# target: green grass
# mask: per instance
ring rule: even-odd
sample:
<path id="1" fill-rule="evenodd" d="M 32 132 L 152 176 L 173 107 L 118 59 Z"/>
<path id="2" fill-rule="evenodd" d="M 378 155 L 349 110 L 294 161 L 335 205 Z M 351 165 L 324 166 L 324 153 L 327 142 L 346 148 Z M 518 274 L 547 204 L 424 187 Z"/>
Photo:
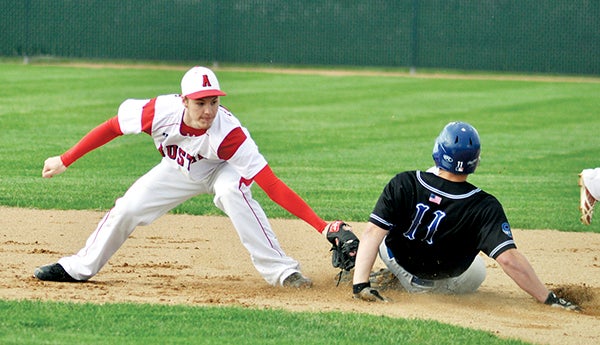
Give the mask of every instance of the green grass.
<path id="1" fill-rule="evenodd" d="M 437 322 L 421 320 L 408 320 L 350 313 L 296 313 L 279 310 L 264 311 L 237 307 L 199 307 L 129 304 L 79 304 L 30 301 L 7 302 L 0 299 L 0 343 L 5 344 L 245 344 L 308 344 L 395 344 L 418 345 L 459 344 L 463 345 L 496 344 L 527 344 L 521 341 L 501 339 L 489 333 L 445 325 Z"/>
<path id="2" fill-rule="evenodd" d="M 600 82 L 591 80 L 587 82 L 411 78 L 396 76 L 340 76 L 294 75 L 254 72 L 216 71 L 228 96 L 221 101 L 243 121 L 275 172 L 296 191 L 326 220 L 366 221 L 383 186 L 398 171 L 431 167 L 431 151 L 435 137 L 448 121 L 459 120 L 470 122 L 478 129 L 482 138 L 482 163 L 470 180 L 502 201 L 513 228 L 600 232 L 600 221 L 588 227 L 579 224 L 577 175 L 582 169 L 598 165 L 598 135 L 600 131 Z M 0 205 L 35 208 L 108 210 L 133 182 L 161 159 L 147 135 L 121 137 L 78 160 L 67 172 L 52 179 L 41 179 L 41 171 L 45 158 L 63 153 L 92 128 L 115 114 L 118 106 L 125 98 L 149 98 L 162 93 L 176 93 L 184 67 L 169 69 L 128 69 L 30 65 L 0 63 Z M 309 343 L 512 344 L 491 335 L 432 322 L 336 313 L 294 313 L 228 308 L 202 308 L 128 305 L 80 305 L 53 303 L 0 301 L 0 343 L 240 343 L 296 343 L 295 334 L 303 334 L 302 343 Z M 178 207 L 174 212 L 202 215 L 219 214 L 210 196 L 199 196 Z M 288 213 L 268 199 L 258 187 L 253 191 L 270 217 L 291 217 Z"/>
<path id="3" fill-rule="evenodd" d="M 271 73 L 218 71 L 222 86 L 229 94 L 221 101 L 236 114 L 250 131 L 275 172 L 296 191 L 326 220 L 342 218 L 348 221 L 366 221 L 382 188 L 395 173 L 411 169 L 425 169 L 432 165 L 431 154 L 434 139 L 445 124 L 453 120 L 469 121 L 478 129 L 482 138 L 482 163 L 470 180 L 501 199 L 513 228 L 549 228 L 567 231 L 600 231 L 598 223 L 586 228 L 578 222 L 578 203 L 577 174 L 584 168 L 598 165 L 598 134 L 600 130 L 600 81 L 589 82 L 437 79 L 390 76 L 341 76 L 291 75 Z M 147 135 L 121 137 L 80 159 L 64 174 L 50 180 L 40 179 L 44 158 L 63 153 L 92 128 L 115 114 L 118 106 L 126 98 L 148 98 L 164 93 L 178 92 L 180 78 L 186 68 L 162 69 L 124 69 L 8 64 L 0 64 L 0 124 L 3 131 L 0 141 L 0 204 L 25 207 L 69 209 L 108 209 L 133 181 L 158 162 L 160 158 Z M 211 196 L 199 196 L 182 205 L 173 212 L 196 214 L 222 214 L 213 206 Z M 286 218 L 291 216 L 255 187 L 255 194 L 270 217 Z"/>

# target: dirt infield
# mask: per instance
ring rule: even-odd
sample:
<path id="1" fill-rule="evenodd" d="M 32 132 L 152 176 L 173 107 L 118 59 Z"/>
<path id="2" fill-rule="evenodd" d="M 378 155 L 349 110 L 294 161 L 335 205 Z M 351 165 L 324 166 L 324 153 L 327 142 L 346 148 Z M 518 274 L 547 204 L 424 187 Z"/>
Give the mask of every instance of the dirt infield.
<path id="1" fill-rule="evenodd" d="M 30 299 L 104 303 L 127 302 L 197 305 L 232 305 L 256 308 L 279 308 L 297 311 L 343 311 L 407 318 L 431 319 L 455 325 L 491 332 L 501 337 L 517 338 L 540 344 L 600 344 L 600 234 L 569 233 L 547 230 L 513 231 L 519 248 L 529 259 L 543 281 L 553 288 L 579 299 L 585 311 L 577 313 L 554 309 L 537 303 L 510 280 L 493 260 L 485 257 L 489 275 L 477 293 L 463 296 L 410 295 L 400 291 L 385 291 L 394 302 L 389 304 L 376 304 L 353 300 L 347 282 L 337 287 L 335 279 L 338 271 L 331 266 L 328 241 L 300 220 L 272 220 L 272 224 L 284 249 L 301 262 L 304 273 L 314 280 L 314 288 L 307 290 L 294 290 L 268 286 L 254 269 L 246 252 L 227 218 L 180 215 L 166 215 L 150 226 L 138 228 L 102 271 L 87 283 L 55 283 L 38 281 L 31 276 L 36 266 L 54 262 L 63 255 L 70 255 L 79 249 L 102 216 L 103 212 L 81 211 L 50 211 L 0 207 L 0 255 L 3 265 L 1 273 L 0 299 Z M 359 236 L 365 223 L 352 223 Z"/>

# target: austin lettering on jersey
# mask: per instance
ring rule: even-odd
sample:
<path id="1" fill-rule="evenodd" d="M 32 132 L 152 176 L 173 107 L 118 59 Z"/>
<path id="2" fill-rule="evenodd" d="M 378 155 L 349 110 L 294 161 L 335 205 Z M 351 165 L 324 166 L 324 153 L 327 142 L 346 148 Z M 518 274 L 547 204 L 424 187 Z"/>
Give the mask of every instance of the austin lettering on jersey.
<path id="1" fill-rule="evenodd" d="M 204 158 L 201 155 L 193 156 L 184 151 L 182 148 L 177 145 L 170 145 L 164 146 L 161 144 L 158 150 L 163 157 L 167 157 L 175 161 L 180 166 L 185 168 L 189 171 L 192 164 Z"/>

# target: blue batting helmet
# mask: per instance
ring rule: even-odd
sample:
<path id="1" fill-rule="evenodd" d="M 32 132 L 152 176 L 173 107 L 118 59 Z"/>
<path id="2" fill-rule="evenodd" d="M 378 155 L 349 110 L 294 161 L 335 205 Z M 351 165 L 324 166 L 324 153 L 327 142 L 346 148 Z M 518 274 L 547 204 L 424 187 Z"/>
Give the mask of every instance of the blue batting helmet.
<path id="1" fill-rule="evenodd" d="M 445 126 L 436 139 L 433 149 L 432 157 L 438 167 L 449 172 L 457 174 L 468 174 L 473 173 L 478 165 L 480 157 L 480 139 L 477 130 L 469 124 L 464 122 L 451 122 Z"/>

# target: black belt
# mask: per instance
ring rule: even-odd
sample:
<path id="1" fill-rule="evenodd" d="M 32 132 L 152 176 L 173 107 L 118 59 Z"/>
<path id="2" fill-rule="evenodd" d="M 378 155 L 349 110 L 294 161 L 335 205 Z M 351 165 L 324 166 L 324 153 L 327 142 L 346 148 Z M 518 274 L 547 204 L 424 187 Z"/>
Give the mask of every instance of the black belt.
<path id="1" fill-rule="evenodd" d="M 434 280 L 422 279 L 413 275 L 411 281 L 412 284 L 425 287 L 432 287 L 435 285 L 435 281 Z"/>

